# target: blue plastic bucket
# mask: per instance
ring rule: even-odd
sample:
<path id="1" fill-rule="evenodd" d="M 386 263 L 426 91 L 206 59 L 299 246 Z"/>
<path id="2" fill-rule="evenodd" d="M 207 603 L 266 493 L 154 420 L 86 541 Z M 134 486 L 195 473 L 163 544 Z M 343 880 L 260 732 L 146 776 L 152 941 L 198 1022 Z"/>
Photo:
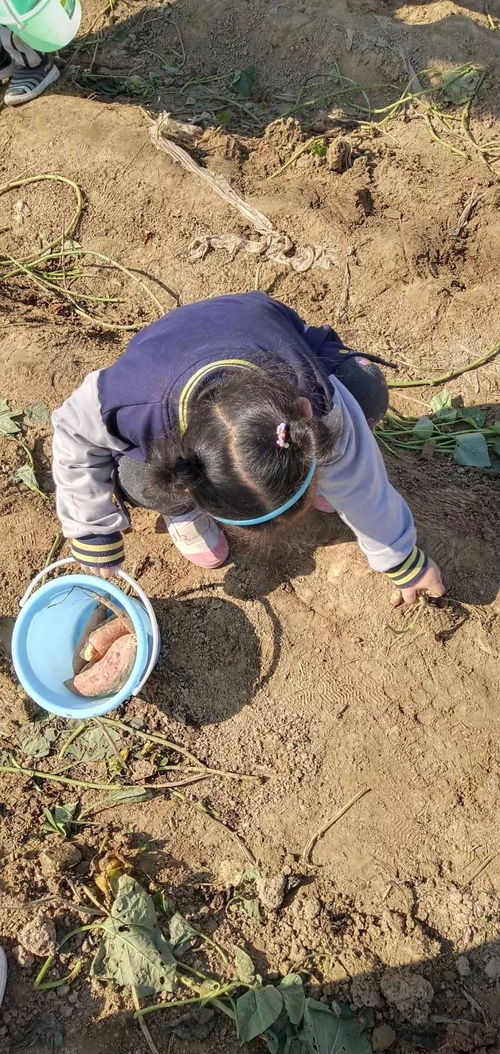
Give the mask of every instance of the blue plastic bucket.
<path id="1" fill-rule="evenodd" d="M 51 565 L 36 576 L 20 603 L 21 609 L 15 623 L 12 640 L 12 659 L 17 676 L 28 696 L 47 711 L 60 717 L 74 719 L 98 717 L 114 709 L 131 696 L 139 694 L 157 662 L 160 646 L 160 639 L 157 621 L 150 602 L 138 585 L 124 572 L 117 572 L 134 589 L 138 598 L 127 595 L 115 584 L 92 575 L 81 574 L 67 575 L 52 579 L 33 592 L 37 582 L 56 567 L 75 562 L 70 558 Z M 131 674 L 121 690 L 112 696 L 90 699 L 77 696 L 64 686 L 64 681 L 72 676 L 72 663 L 74 650 L 86 623 L 96 602 L 89 592 L 109 595 L 131 619 L 137 641 L 137 654 Z"/>

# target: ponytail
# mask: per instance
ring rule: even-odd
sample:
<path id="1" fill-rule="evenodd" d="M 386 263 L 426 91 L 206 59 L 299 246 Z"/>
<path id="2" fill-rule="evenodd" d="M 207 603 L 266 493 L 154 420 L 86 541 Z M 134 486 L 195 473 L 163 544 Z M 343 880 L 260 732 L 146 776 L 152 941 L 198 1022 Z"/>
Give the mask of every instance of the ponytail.
<path id="1" fill-rule="evenodd" d="M 192 400 L 187 428 L 183 436 L 178 435 L 152 443 L 149 454 L 150 476 L 149 499 L 155 507 L 166 508 L 171 515 L 181 515 L 196 505 L 212 515 L 235 520 L 259 517 L 287 502 L 303 483 L 314 461 L 319 465 L 332 458 L 336 437 L 322 418 L 304 416 L 300 401 L 305 395 L 274 369 L 244 373 L 240 370 L 228 373 L 219 381 L 201 390 Z M 288 512 L 265 525 L 269 529 L 296 515 L 308 500 L 305 494 Z M 286 428 L 286 437 L 281 436 L 281 427 Z"/>

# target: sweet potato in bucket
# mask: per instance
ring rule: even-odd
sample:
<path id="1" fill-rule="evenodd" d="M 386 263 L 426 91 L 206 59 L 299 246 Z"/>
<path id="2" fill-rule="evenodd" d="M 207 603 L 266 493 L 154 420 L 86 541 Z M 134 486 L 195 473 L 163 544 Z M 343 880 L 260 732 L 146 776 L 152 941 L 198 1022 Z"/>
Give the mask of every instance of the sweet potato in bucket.
<path id="1" fill-rule="evenodd" d="M 85 662 L 95 662 L 103 658 L 112 644 L 122 636 L 132 633 L 133 629 L 131 621 L 127 616 L 121 616 L 107 619 L 90 633 L 87 641 L 80 652 L 81 659 Z"/>
<path id="2" fill-rule="evenodd" d="M 83 657 L 83 653 L 88 644 L 89 639 L 91 635 L 105 620 L 109 614 L 109 610 L 104 604 L 99 602 L 94 607 L 85 625 L 74 651 L 73 660 L 73 674 L 75 675 L 81 672 L 88 660 Z"/>
<path id="3" fill-rule="evenodd" d="M 135 661 L 137 650 L 137 641 L 134 633 L 127 632 L 113 641 L 99 661 L 89 664 L 78 674 L 73 678 L 73 689 L 75 693 L 86 697 L 97 698 L 113 695 L 121 688 L 130 675 Z"/>

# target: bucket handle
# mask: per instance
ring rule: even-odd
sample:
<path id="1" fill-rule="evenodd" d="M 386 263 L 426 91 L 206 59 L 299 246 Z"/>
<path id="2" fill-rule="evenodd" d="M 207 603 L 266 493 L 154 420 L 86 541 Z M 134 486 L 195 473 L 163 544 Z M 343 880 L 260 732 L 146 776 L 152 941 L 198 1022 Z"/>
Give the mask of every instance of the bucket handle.
<path id="1" fill-rule="evenodd" d="M 118 567 L 114 573 L 126 582 L 134 591 L 141 601 L 149 616 L 152 629 L 152 640 L 151 657 L 144 676 L 132 695 L 135 696 L 139 695 L 156 664 L 160 643 L 159 630 L 154 610 L 149 599 L 135 580 L 125 572 Z M 54 569 L 76 563 L 73 557 L 68 557 L 55 562 L 47 566 L 34 577 L 19 603 L 21 609 L 32 593 L 38 582 Z M 103 583 L 105 579 L 97 578 L 98 583 Z"/>

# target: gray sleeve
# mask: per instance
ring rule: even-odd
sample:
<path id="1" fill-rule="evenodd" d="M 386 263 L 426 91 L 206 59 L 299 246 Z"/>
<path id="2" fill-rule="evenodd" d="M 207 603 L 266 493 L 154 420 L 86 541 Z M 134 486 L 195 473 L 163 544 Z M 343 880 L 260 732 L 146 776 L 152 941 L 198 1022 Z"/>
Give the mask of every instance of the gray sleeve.
<path id="1" fill-rule="evenodd" d="M 102 420 L 97 385 L 99 371 L 94 371 L 87 376 L 81 385 L 51 417 L 54 430 L 53 449 L 53 476 L 56 486 L 56 507 L 65 537 L 84 537 L 90 535 L 107 535 L 125 529 L 129 522 L 123 510 L 113 503 L 115 464 L 114 452 L 127 451 L 127 445 L 109 434 Z"/>
<path id="2" fill-rule="evenodd" d="M 336 378 L 332 378 L 335 394 L 330 416 L 332 426 L 339 426 L 342 420 L 340 437 L 336 443 L 336 455 L 329 464 L 320 466 L 317 490 L 340 515 L 343 520 L 355 533 L 360 547 L 374 570 L 386 572 L 402 563 L 412 551 L 416 540 L 416 532 L 411 512 L 403 498 L 389 482 L 382 457 L 362 411 L 354 397 Z"/>

